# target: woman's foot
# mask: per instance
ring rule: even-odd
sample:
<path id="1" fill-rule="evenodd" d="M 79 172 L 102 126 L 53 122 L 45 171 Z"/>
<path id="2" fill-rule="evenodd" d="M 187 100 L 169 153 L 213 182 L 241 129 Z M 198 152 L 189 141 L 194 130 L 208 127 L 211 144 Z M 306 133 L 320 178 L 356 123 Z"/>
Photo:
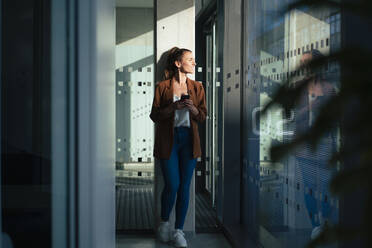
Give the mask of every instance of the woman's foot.
<path id="1" fill-rule="evenodd" d="M 319 226 L 314 227 L 311 234 L 311 240 L 315 239 L 321 235 L 324 230 L 329 227 L 327 221 L 326 221 Z"/>
<path id="2" fill-rule="evenodd" d="M 170 240 L 170 225 L 168 221 L 163 222 L 162 220 L 158 228 L 158 239 L 161 241 L 166 243 L 167 242 Z"/>
<path id="3" fill-rule="evenodd" d="M 179 248 L 182 247 L 187 247 L 187 243 L 185 237 L 183 236 L 185 236 L 184 232 L 180 229 L 176 229 L 173 235 L 173 239 L 175 247 Z"/>

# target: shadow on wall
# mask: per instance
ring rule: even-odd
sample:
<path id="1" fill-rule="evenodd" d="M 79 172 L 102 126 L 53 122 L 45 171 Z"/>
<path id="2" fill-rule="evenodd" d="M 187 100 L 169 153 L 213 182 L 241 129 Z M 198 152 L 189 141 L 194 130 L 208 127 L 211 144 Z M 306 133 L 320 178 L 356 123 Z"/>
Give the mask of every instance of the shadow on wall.
<path id="1" fill-rule="evenodd" d="M 153 17 L 155 8 L 151 7 L 140 7 L 140 3 L 137 7 L 130 7 L 116 6 L 116 21 L 117 25 L 116 34 L 116 43 L 117 45 L 150 32 L 154 29 L 154 21 Z M 163 0 L 161 4 L 163 6 L 168 6 L 165 8 L 157 8 L 157 20 L 167 18 L 194 6 L 194 1 L 192 0 L 181 1 L 175 0 Z M 120 28 L 126 30 L 125 35 L 120 32 Z M 137 28 L 132 28 L 134 24 Z"/>
<path id="2" fill-rule="evenodd" d="M 165 80 L 164 70 L 166 66 L 168 54 L 169 54 L 169 51 L 165 51 L 161 56 L 158 62 L 157 61 L 156 72 L 156 76 L 155 81 L 158 82 Z"/>
<path id="3" fill-rule="evenodd" d="M 136 8 L 120 7 L 116 7 L 116 45 L 121 45 L 119 44 L 124 43 L 136 38 L 141 37 L 151 32 L 153 32 L 154 28 L 154 21 L 153 17 L 154 13 L 154 8 Z"/>
<path id="4" fill-rule="evenodd" d="M 174 0 L 163 0 L 161 4 L 163 6 L 168 6 L 165 8 L 157 8 L 157 20 L 160 20 L 169 17 L 185 10 L 194 6 L 194 1 L 192 0 L 186 0 L 182 1 Z"/>

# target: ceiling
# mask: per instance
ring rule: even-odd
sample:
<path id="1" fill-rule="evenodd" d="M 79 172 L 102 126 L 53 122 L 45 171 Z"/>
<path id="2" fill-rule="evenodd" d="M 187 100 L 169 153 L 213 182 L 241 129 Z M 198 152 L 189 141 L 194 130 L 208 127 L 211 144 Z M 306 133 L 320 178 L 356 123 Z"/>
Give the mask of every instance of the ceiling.
<path id="1" fill-rule="evenodd" d="M 116 7 L 128 7 L 145 8 L 153 8 L 154 1 L 152 0 L 116 0 Z"/>

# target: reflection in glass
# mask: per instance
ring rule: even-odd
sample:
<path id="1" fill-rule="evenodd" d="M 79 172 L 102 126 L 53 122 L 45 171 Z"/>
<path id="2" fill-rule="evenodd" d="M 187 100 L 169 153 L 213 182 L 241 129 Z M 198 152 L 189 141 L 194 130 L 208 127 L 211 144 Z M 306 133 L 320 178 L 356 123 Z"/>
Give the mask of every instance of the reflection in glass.
<path id="1" fill-rule="evenodd" d="M 259 139 L 259 156 L 258 161 L 250 161 L 251 165 L 259 164 L 259 175 L 251 179 L 252 183 L 258 182 L 259 198 L 259 208 L 260 242 L 266 246 L 279 245 L 286 247 L 303 247 L 310 239 L 315 237 L 324 226 L 338 221 L 338 199 L 331 195 L 328 188 L 331 176 L 335 172 L 328 165 L 329 156 L 339 148 L 339 134 L 337 129 L 331 131 L 323 136 L 316 150 L 312 152 L 307 144 L 300 147 L 284 159 L 273 166 L 270 155 L 270 146 L 289 141 L 306 131 L 312 126 L 321 106 L 326 102 L 327 98 L 337 93 L 339 69 L 337 65 L 331 65 L 318 71 L 300 70 L 299 66 L 308 62 L 313 59 L 326 55 L 338 49 L 340 42 L 340 15 L 337 10 L 328 8 L 318 9 L 307 8 L 294 10 L 281 17 L 279 10 L 289 1 L 253 1 L 247 3 L 246 33 L 250 35 L 246 43 L 246 63 L 248 70 L 247 81 L 257 83 L 248 87 L 245 94 L 249 105 L 246 109 L 252 109 L 251 120 L 252 133 Z M 266 115 L 259 115 L 260 111 L 273 96 L 284 80 L 291 78 L 291 85 L 296 87 L 306 79 L 312 77 L 309 87 L 305 89 L 296 108 L 292 110 L 290 115 L 287 119 L 279 107 L 269 109 Z M 257 95 L 258 101 L 253 100 L 252 95 Z M 254 69 L 249 70 L 249 66 Z"/>

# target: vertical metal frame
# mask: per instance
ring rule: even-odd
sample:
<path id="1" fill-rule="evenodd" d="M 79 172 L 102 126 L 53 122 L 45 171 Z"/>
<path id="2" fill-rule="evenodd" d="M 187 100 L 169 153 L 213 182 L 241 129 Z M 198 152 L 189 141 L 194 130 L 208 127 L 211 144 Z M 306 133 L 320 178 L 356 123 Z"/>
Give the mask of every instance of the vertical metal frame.
<path id="1" fill-rule="evenodd" d="M 113 126 L 115 109 L 114 58 L 115 45 L 114 12 L 114 1 L 96 0 L 92 1 L 84 0 L 51 0 L 51 64 L 52 128 L 52 226 L 53 230 L 52 237 L 53 247 L 115 247 L 115 135 Z"/>
<path id="2" fill-rule="evenodd" d="M 239 215 L 240 217 L 240 192 L 241 188 L 240 183 L 240 152 L 241 154 L 240 143 L 241 138 L 240 129 L 240 96 L 241 98 L 240 90 L 240 56 L 239 49 L 231 45 L 238 46 L 240 45 L 240 29 L 234 29 L 225 36 L 227 43 L 224 44 L 224 73 L 224 95 L 223 93 L 224 101 L 224 152 L 223 163 L 229 168 L 223 169 L 224 181 L 224 200 L 223 223 L 227 230 L 234 230 L 240 225 Z M 237 24 L 231 22 L 239 19 L 237 13 L 240 5 L 240 1 L 225 2 L 226 6 L 225 10 L 226 20 L 226 25 L 228 26 Z"/>
<path id="3" fill-rule="evenodd" d="M 214 208 L 215 204 L 215 196 L 216 192 L 215 187 L 216 182 L 215 181 L 215 174 L 216 168 L 215 164 L 216 160 L 216 153 L 215 138 L 216 132 L 215 128 L 216 118 L 216 60 L 216 38 L 215 29 L 216 23 L 215 19 L 213 19 L 212 28 L 212 117 L 212 155 L 211 159 L 212 169 L 212 205 Z"/>
<path id="4" fill-rule="evenodd" d="M 208 74 L 207 65 L 211 62 L 211 78 L 209 78 L 210 81 L 207 80 L 206 87 L 207 96 L 208 112 L 208 117 L 206 127 L 206 154 L 208 159 L 206 162 L 208 172 L 209 170 L 209 175 L 207 175 L 207 182 L 211 190 L 212 206 L 215 207 L 216 181 L 215 183 L 216 170 L 219 168 L 216 165 L 216 157 L 218 150 L 218 146 L 216 146 L 216 130 L 215 125 L 217 121 L 216 116 L 216 98 L 217 94 L 216 85 L 217 80 L 216 67 L 217 66 L 216 59 L 216 19 L 213 17 L 208 25 L 208 33 L 206 36 L 206 77 L 208 80 Z M 209 34 L 209 29 L 212 31 Z M 211 58 L 210 62 L 207 61 Z"/>
<path id="5" fill-rule="evenodd" d="M 206 168 L 205 172 L 208 172 L 209 174 L 205 173 L 206 176 L 205 179 L 206 188 L 210 188 L 210 184 L 211 160 L 211 153 L 212 155 L 211 149 L 209 145 L 210 133 L 211 111 L 209 108 L 210 106 L 210 100 L 211 96 L 210 91 L 211 84 L 210 80 L 211 80 L 208 74 L 208 66 L 210 62 L 209 60 L 210 46 L 211 41 L 209 40 L 211 39 L 210 34 L 206 34 L 205 37 L 205 45 L 206 49 L 205 60 L 205 75 L 206 81 L 205 83 L 206 87 L 205 92 L 206 90 L 206 99 L 208 112 L 205 129 L 206 131 L 206 142 L 205 140 L 206 148 L 206 153 L 205 158 L 206 156 L 205 165 L 206 163 Z"/>
<path id="6" fill-rule="evenodd" d="M 76 98 L 77 110 L 76 115 L 77 119 L 76 123 L 79 140 L 77 145 L 78 181 L 78 230 L 78 247 L 115 247 L 115 241 L 115 110 L 115 18 L 115 0 L 79 0 L 76 6 L 76 65 L 78 69 L 76 74 L 77 86 Z"/>
<path id="7" fill-rule="evenodd" d="M 74 177 L 72 168 L 76 167 L 75 166 L 72 154 L 74 151 L 74 143 L 70 143 L 74 140 L 73 131 L 74 133 L 74 116 L 69 115 L 74 109 L 74 103 L 71 97 L 71 93 L 74 83 L 71 68 L 73 68 L 72 59 L 73 51 L 74 47 L 73 42 L 73 31 L 71 34 L 71 11 L 72 7 L 70 1 L 53 0 L 51 3 L 51 102 L 51 120 L 52 170 L 52 242 L 53 248 L 60 247 L 75 247 L 74 227 L 75 213 L 76 208 L 74 195 L 76 190 Z"/>
<path id="8" fill-rule="evenodd" d="M 220 98 L 218 101 L 219 114 L 218 116 L 217 123 L 219 123 L 217 132 L 221 135 L 218 136 L 218 151 L 220 151 L 218 165 L 219 175 L 218 180 L 218 201 L 216 204 L 217 219 L 222 223 L 223 219 L 224 180 L 224 127 L 224 90 L 223 73 L 224 69 L 223 66 L 224 34 L 224 0 L 217 0 L 217 19 L 216 17 L 217 23 L 217 34 L 218 40 L 216 40 L 218 47 L 217 53 L 218 63 L 217 63 L 220 68 L 220 72 L 218 74 L 217 79 L 220 83 L 220 86 L 217 91 Z"/>
<path id="9" fill-rule="evenodd" d="M 2 234 L 2 203 L 1 198 L 2 200 L 2 193 L 1 195 L 2 190 L 0 190 L 0 248 L 2 248 L 3 241 Z M 2 54 L 2 10 L 2 1 L 0 1 L 0 54 Z M 2 84 L 0 86 L 0 112 L 2 109 Z M 0 81 L 2 82 L 2 55 L 0 58 Z M 1 134 L 2 127 L 1 123 L 2 125 L 1 114 L 0 116 L 0 140 L 2 140 Z M 2 178 L 1 173 L 1 169 L 0 172 L 0 185 L 2 185 L 1 178 Z M 1 142 L 0 143 L 0 154 L 2 150 Z M 0 161 L 0 168 L 2 168 L 1 163 L 1 158 Z"/>
<path id="10" fill-rule="evenodd" d="M 246 145 L 246 138 L 245 123 L 246 125 L 245 116 L 246 107 L 245 104 L 245 72 L 244 74 L 245 68 L 245 53 L 246 49 L 245 42 L 245 7 L 244 0 L 241 0 L 241 35 L 240 46 L 241 50 L 240 65 L 240 121 L 240 133 L 242 138 L 240 140 L 240 223 L 244 224 L 244 219 L 246 209 L 245 208 L 244 200 L 247 196 L 245 188 L 246 180 L 247 176 L 245 175 L 246 171 L 244 167 L 246 164 L 247 150 L 245 149 Z"/>
<path id="11" fill-rule="evenodd" d="M 214 81 L 214 62 L 213 47 L 214 43 L 213 30 L 213 18 L 211 18 L 205 22 L 204 30 L 205 40 L 205 69 L 206 86 L 205 88 L 206 94 L 207 108 L 208 114 L 205 127 L 206 133 L 205 139 L 206 149 L 206 172 L 208 172 L 205 177 L 206 183 L 206 188 L 210 190 L 211 197 L 213 198 L 214 192 L 214 185 L 213 181 L 214 171 L 213 159 L 214 155 L 213 132 L 213 125 L 214 121 L 213 117 L 214 112 L 213 103 L 214 97 L 213 93 Z M 208 66 L 210 66 L 210 71 L 208 71 Z"/>

